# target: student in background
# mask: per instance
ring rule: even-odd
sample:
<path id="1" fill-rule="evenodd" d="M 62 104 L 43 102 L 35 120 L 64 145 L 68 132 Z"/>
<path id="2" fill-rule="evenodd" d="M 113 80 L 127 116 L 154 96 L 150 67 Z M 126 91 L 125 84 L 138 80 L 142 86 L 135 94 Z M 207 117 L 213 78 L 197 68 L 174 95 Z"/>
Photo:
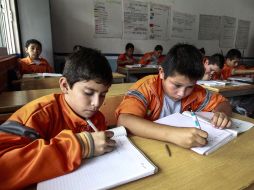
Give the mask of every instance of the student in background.
<path id="1" fill-rule="evenodd" d="M 118 125 L 123 125 L 132 133 L 138 136 L 175 143 L 177 145 L 187 148 L 199 146 L 204 146 L 207 142 L 207 133 L 204 131 L 195 127 L 191 128 L 180 128 L 154 123 L 153 121 L 171 114 L 188 110 L 199 111 L 214 111 L 214 116 L 211 120 L 215 127 L 222 128 L 228 127 L 232 124 L 229 118 L 231 114 L 231 107 L 228 101 L 219 94 L 213 93 L 196 84 L 196 81 L 202 78 L 204 73 L 204 69 L 202 61 L 203 58 L 199 50 L 194 46 L 186 44 L 177 44 L 171 48 L 165 59 L 165 60 L 159 68 L 159 75 L 150 75 L 138 81 L 130 88 L 116 111 L 116 116 L 118 119 Z"/>
<path id="2" fill-rule="evenodd" d="M 222 73 L 216 74 L 218 75 L 214 78 L 217 79 L 227 80 L 230 77 L 234 75 L 243 75 L 254 74 L 254 70 L 250 69 L 248 69 L 244 66 L 243 65 L 239 66 L 240 61 L 241 57 L 241 53 L 239 50 L 235 49 L 230 49 L 232 50 L 229 50 L 226 56 L 224 66 L 221 72 Z"/>
<path id="3" fill-rule="evenodd" d="M 163 61 L 165 57 L 162 55 L 163 49 L 164 48 L 160 45 L 156 45 L 153 52 L 149 52 L 144 54 L 144 56 L 140 59 L 139 64 L 146 65 L 150 64 L 153 65 L 160 65 Z"/>
<path id="4" fill-rule="evenodd" d="M 131 43 L 127 43 L 125 47 L 125 53 L 119 55 L 117 61 L 117 66 L 119 66 L 132 65 L 137 63 L 137 61 L 133 56 L 134 49 L 134 45 Z"/>
<path id="5" fill-rule="evenodd" d="M 216 73 L 220 73 L 222 68 L 223 68 L 225 59 L 224 60 L 224 56 L 218 53 L 215 54 L 209 57 L 205 57 L 203 61 L 205 70 L 205 73 L 202 79 L 203 80 L 211 80 L 213 79 L 213 75 Z"/>
<path id="6" fill-rule="evenodd" d="M 18 60 L 20 69 L 20 73 L 21 75 L 25 74 L 36 73 L 49 73 L 53 72 L 53 70 L 51 66 L 49 64 L 46 59 L 40 57 L 40 55 L 42 51 L 42 46 L 40 42 L 38 40 L 34 39 L 31 39 L 27 41 L 25 45 L 25 51 L 27 55 L 27 57 Z"/>
<path id="7" fill-rule="evenodd" d="M 40 98 L 29 103 L 15 112 L 8 121 L 0 126 L 0 165 L 1 171 L 0 178 L 2 189 L 21 189 L 44 180 L 52 178 L 66 174 L 78 168 L 83 159 L 90 158 L 101 155 L 114 149 L 115 145 L 115 141 L 111 140 L 113 133 L 106 130 L 105 118 L 99 110 L 104 100 L 112 81 L 112 70 L 107 60 L 100 52 L 87 48 L 82 49 L 82 50 L 75 52 L 67 59 L 63 74 L 59 81 L 60 86 L 62 93 L 58 94 L 51 94 Z M 96 130 L 94 126 L 98 128 L 98 133 Z"/>

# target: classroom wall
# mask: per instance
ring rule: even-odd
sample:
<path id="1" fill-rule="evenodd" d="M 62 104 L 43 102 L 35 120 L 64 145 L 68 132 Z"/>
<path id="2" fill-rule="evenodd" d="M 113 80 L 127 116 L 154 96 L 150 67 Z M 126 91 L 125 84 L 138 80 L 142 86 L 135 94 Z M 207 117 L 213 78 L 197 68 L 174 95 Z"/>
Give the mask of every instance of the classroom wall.
<path id="1" fill-rule="evenodd" d="M 140 54 L 153 49 L 155 45 L 160 44 L 164 47 L 165 52 L 176 43 L 181 42 L 187 42 L 195 45 L 199 48 L 204 47 L 208 55 L 221 51 L 219 47 L 219 41 L 202 40 L 202 41 L 197 40 L 198 38 L 198 32 L 199 14 L 205 14 L 223 16 L 229 16 L 251 21 L 249 40 L 248 47 L 245 51 L 244 56 L 254 57 L 254 1 L 252 0 L 183 0 L 151 0 L 151 2 L 167 5 L 171 5 L 171 11 L 175 10 L 186 13 L 197 15 L 196 37 L 192 40 L 171 39 L 163 41 L 155 40 L 131 40 L 111 38 L 94 38 L 94 28 L 93 5 L 93 0 L 75 0 L 71 1 L 67 0 L 55 0 L 50 2 L 51 10 L 52 28 L 54 52 L 63 53 L 71 52 L 74 45 L 78 44 L 99 49 L 104 53 L 120 53 L 124 51 L 125 44 L 128 42 L 132 42 L 135 46 L 135 54 Z M 222 49 L 225 54 L 228 49 Z M 149 0 L 139 0 L 145 2 L 149 2 Z"/>
<path id="2" fill-rule="evenodd" d="M 25 42 L 29 39 L 33 38 L 39 40 L 42 44 L 42 52 L 41 56 L 47 59 L 49 63 L 53 66 L 53 56 L 52 39 L 51 24 L 50 11 L 49 0 L 21 0 L 17 1 L 19 16 L 19 20 L 21 36 L 21 44 L 24 56 L 25 54 L 24 50 L 25 44 Z"/>

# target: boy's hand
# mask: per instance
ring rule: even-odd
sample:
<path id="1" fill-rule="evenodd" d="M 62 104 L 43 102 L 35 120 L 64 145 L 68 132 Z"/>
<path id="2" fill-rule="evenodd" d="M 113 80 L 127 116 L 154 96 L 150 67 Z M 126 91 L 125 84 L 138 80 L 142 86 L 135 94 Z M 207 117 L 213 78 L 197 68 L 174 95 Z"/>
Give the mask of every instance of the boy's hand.
<path id="1" fill-rule="evenodd" d="M 107 152 L 111 152 L 115 147 L 116 146 L 116 142 L 110 138 L 113 137 L 114 133 L 111 131 L 99 131 L 101 132 L 95 132 L 90 134 L 92 135 L 94 142 L 94 156 L 98 156 L 103 154 Z"/>
<path id="2" fill-rule="evenodd" d="M 215 126 L 213 127 L 219 128 L 221 129 L 230 127 L 232 123 L 230 119 L 225 113 L 221 112 L 214 112 L 214 115 L 211 121 L 213 122 L 211 123 Z"/>
<path id="3" fill-rule="evenodd" d="M 199 147 L 203 146 L 207 144 L 207 139 L 208 135 L 207 132 L 204 131 L 197 128 L 177 128 L 175 129 L 179 131 L 178 132 L 176 136 L 176 144 L 182 147 L 186 148 Z"/>

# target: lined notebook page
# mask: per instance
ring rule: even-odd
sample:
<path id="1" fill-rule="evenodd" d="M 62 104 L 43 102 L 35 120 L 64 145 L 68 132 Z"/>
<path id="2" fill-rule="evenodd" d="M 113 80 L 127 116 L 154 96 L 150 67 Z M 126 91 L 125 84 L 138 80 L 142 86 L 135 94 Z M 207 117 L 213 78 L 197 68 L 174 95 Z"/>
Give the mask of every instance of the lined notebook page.
<path id="1" fill-rule="evenodd" d="M 233 139 L 234 137 L 233 133 L 229 132 L 229 131 L 217 129 L 213 127 L 210 123 L 200 121 L 201 129 L 207 132 L 208 134 L 208 140 L 207 138 L 208 143 L 205 147 L 200 147 L 190 148 L 194 151 L 200 154 L 208 154 L 212 152 L 221 146 Z M 157 123 L 175 126 L 178 127 L 195 127 L 194 121 L 193 121 L 191 117 L 184 115 L 180 113 L 177 113 L 173 114 L 155 121 Z"/>
<path id="2" fill-rule="evenodd" d="M 114 187 L 153 174 L 157 171 L 157 167 L 152 164 L 130 141 L 125 135 L 113 138 L 117 141 L 117 148 L 113 152 L 109 153 L 87 160 L 75 171 L 69 174 L 39 183 L 37 186 L 38 190 L 47 190 L 51 189 L 58 190 L 68 190 L 72 189 L 79 190 L 90 189 L 88 190 L 97 189 L 106 189 Z"/>

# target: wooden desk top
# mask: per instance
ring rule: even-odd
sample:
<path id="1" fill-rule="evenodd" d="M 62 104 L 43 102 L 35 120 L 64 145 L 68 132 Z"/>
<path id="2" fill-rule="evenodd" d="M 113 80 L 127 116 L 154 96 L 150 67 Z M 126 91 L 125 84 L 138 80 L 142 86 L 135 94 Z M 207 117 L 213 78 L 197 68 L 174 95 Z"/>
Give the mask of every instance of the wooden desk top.
<path id="1" fill-rule="evenodd" d="M 131 68 L 123 67 L 119 66 L 117 69 L 118 72 L 121 73 L 125 74 L 128 73 L 132 74 L 143 73 L 158 73 L 158 68 L 149 68 L 145 67 L 135 68 Z"/>
<path id="2" fill-rule="evenodd" d="M 245 84 L 247 85 L 236 86 L 232 86 L 228 85 L 224 86 L 209 86 L 201 85 L 205 88 L 211 91 L 219 93 L 226 97 L 240 96 L 243 95 L 254 94 L 254 85 L 250 84 Z"/>
<path id="3" fill-rule="evenodd" d="M 51 89 L 42 89 L 34 90 L 16 91 L 4 92 L 0 94 L 0 113 L 11 113 L 15 111 L 27 103 L 42 96 L 53 93 L 59 93 L 61 92 L 59 88 L 53 88 Z M 126 93 L 132 84 L 133 83 L 123 83 L 119 84 L 112 84 L 107 95 L 108 96 L 113 96 Z"/>
<path id="4" fill-rule="evenodd" d="M 137 190 L 144 189 L 148 190 L 153 189 L 153 190 L 168 189 L 185 190 L 190 189 L 197 190 L 195 189 L 210 190 L 220 189 L 227 190 L 234 190 L 243 189 L 254 183 L 254 145 L 253 141 L 254 135 L 254 127 L 252 129 L 240 135 L 234 140 L 207 156 L 200 155 L 190 150 L 178 147 L 178 146 L 168 143 L 171 151 L 172 156 L 169 157 L 164 147 L 165 143 L 159 141 L 141 138 L 135 136 L 131 137 L 132 141 L 144 152 L 159 169 L 157 174 L 121 186 L 114 189 L 121 190 L 130 190 L 128 189 Z M 249 118 L 247 119 L 237 114 L 233 114 L 235 118 L 239 118 L 250 121 L 254 123 L 254 120 Z"/>

